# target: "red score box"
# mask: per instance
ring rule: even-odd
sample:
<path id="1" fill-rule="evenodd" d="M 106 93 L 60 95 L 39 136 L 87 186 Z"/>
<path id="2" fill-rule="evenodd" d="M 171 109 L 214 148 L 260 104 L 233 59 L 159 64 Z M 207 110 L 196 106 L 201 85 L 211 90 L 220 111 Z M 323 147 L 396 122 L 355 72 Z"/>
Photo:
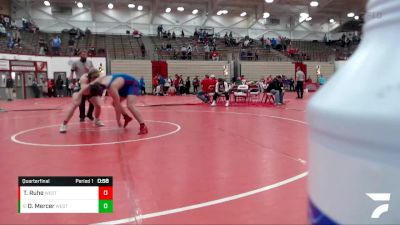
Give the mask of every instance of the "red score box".
<path id="1" fill-rule="evenodd" d="M 113 190 L 112 186 L 99 186 L 99 200 L 112 200 L 113 198 Z"/>

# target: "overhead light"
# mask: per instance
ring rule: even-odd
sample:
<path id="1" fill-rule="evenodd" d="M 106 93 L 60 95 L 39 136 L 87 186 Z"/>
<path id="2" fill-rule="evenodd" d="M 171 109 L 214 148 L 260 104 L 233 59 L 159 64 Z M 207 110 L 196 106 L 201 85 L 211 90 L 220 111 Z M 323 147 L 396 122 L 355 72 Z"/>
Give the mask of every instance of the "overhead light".
<path id="1" fill-rule="evenodd" d="M 140 11 L 144 10 L 143 9 L 143 6 L 141 5 L 140 5 L 136 8 Z"/>
<path id="2" fill-rule="evenodd" d="M 221 10 L 217 12 L 218 17 L 219 16 L 223 14 Z"/>
<path id="3" fill-rule="evenodd" d="M 222 14 L 227 14 L 228 12 L 228 10 L 222 10 L 222 12 L 221 10 Z"/>
<path id="4" fill-rule="evenodd" d="M 263 18 L 265 19 L 269 17 L 270 17 L 270 13 L 266 12 L 263 13 Z"/>
<path id="5" fill-rule="evenodd" d="M 128 4 L 128 8 L 132 8 L 131 9 L 135 8 L 135 5 L 133 4 Z"/>
<path id="6" fill-rule="evenodd" d="M 354 18 L 355 20 L 359 20 L 359 16 L 355 16 Z"/>
<path id="7" fill-rule="evenodd" d="M 243 12 L 239 15 L 242 17 L 246 16 L 248 14 L 245 12 Z"/>
<path id="8" fill-rule="evenodd" d="M 109 9 L 113 9 L 114 5 L 111 3 L 109 3 L 108 6 Z"/>
<path id="9" fill-rule="evenodd" d="M 168 13 L 172 12 L 171 11 L 171 8 L 166 8 L 165 12 Z"/>
<path id="10" fill-rule="evenodd" d="M 355 13 L 351 12 L 347 14 L 347 17 L 354 17 L 355 15 Z"/>
<path id="11" fill-rule="evenodd" d="M 192 14 L 197 14 L 198 13 L 198 9 L 194 9 L 192 12 Z"/>
<path id="12" fill-rule="evenodd" d="M 78 8 L 82 8 L 83 7 L 83 3 L 82 2 L 78 2 L 77 5 Z"/>
<path id="13" fill-rule="evenodd" d="M 309 14 L 307 13 L 300 13 L 300 18 L 304 18 L 305 19 L 309 17 Z"/>
<path id="14" fill-rule="evenodd" d="M 178 11 L 183 12 L 184 11 L 184 7 L 181 6 L 177 8 Z"/>
<path id="15" fill-rule="evenodd" d="M 274 0 L 265 0 L 266 3 L 273 3 Z"/>
<path id="16" fill-rule="evenodd" d="M 330 19 L 329 22 L 333 24 L 334 22 L 335 24 L 335 20 L 334 19 Z"/>
<path id="17" fill-rule="evenodd" d="M 312 19 L 312 17 L 308 17 L 307 16 L 306 21 L 311 21 Z"/>
<path id="18" fill-rule="evenodd" d="M 311 1 L 310 4 L 311 7 L 316 7 L 320 4 L 316 1 Z"/>
<path id="19" fill-rule="evenodd" d="M 45 2 L 44 0 L 44 5 L 46 6 L 50 6 L 50 2 L 46 0 Z"/>

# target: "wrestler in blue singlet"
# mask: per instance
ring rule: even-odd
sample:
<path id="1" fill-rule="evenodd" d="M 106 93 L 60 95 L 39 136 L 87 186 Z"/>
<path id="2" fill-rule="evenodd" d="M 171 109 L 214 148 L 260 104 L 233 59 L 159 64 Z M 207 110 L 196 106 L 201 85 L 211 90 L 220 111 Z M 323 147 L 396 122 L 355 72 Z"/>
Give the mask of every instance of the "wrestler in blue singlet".
<path id="1" fill-rule="evenodd" d="M 124 85 L 119 90 L 119 96 L 122 97 L 126 98 L 129 95 L 134 95 L 139 96 L 140 94 L 140 85 L 139 81 L 134 78 L 133 76 L 125 74 L 111 74 L 112 78 L 108 86 L 108 89 L 116 78 L 123 78 L 124 80 Z"/>

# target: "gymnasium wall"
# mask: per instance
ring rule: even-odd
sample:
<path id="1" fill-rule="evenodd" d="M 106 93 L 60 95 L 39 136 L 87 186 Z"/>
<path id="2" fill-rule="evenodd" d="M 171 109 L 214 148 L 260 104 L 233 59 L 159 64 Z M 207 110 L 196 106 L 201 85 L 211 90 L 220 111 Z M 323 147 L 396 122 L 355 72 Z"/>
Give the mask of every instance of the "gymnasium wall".
<path id="1" fill-rule="evenodd" d="M 248 62 L 242 61 L 241 64 L 241 74 L 245 76 L 246 80 L 250 81 L 251 80 L 257 81 L 270 75 L 285 75 L 289 77 L 292 77 L 294 73 L 294 66 L 295 65 L 290 62 Z"/>
<path id="2" fill-rule="evenodd" d="M 287 77 L 294 77 L 295 70 L 293 62 L 241 62 L 241 74 L 245 76 L 246 80 L 259 80 L 269 75 L 284 75 Z M 322 74 L 329 79 L 335 71 L 335 66 L 333 63 L 325 62 L 304 62 L 307 66 L 307 72 L 308 76 L 312 78 L 314 82 L 316 79 L 316 66 L 320 64 L 321 72 Z"/>
<path id="3" fill-rule="evenodd" d="M 0 59 L 4 60 L 8 60 L 35 61 L 47 62 L 48 66 L 48 78 L 52 80 L 54 76 L 54 72 L 66 72 L 68 78 L 71 70 L 71 66 L 74 61 L 79 60 L 79 57 L 56 57 L 42 56 L 28 55 L 6 54 L 1 54 Z M 100 64 L 101 63 L 103 67 L 103 70 L 106 71 L 106 58 L 100 57 L 87 57 L 89 58 L 87 59 L 92 61 L 95 68 L 99 68 Z"/>
<path id="4" fill-rule="evenodd" d="M 224 65 L 226 65 L 229 63 L 226 61 L 167 61 L 168 65 L 168 72 L 169 76 L 173 76 L 176 74 L 182 74 L 184 77 L 189 76 L 192 78 L 196 76 L 197 75 L 201 78 L 206 74 L 213 74 L 217 77 L 223 77 L 224 67 Z"/>
<path id="5" fill-rule="evenodd" d="M 150 60 L 112 60 L 111 63 L 111 73 L 125 73 L 133 75 L 139 80 L 142 75 L 144 79 L 146 86 L 146 92 L 151 92 L 152 85 L 152 65 Z"/>
<path id="6" fill-rule="evenodd" d="M 318 64 L 320 67 L 321 74 L 327 79 L 329 80 L 329 79 L 335 72 L 335 65 L 334 63 L 324 62 L 306 62 L 307 68 L 308 77 L 309 77 L 314 81 L 316 81 L 316 68 Z"/>

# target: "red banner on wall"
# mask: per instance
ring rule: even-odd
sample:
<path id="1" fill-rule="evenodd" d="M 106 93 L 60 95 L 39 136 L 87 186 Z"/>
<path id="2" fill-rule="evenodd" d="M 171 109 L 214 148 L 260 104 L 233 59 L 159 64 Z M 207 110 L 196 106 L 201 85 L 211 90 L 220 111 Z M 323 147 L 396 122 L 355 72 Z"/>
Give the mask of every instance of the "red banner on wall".
<path id="1" fill-rule="evenodd" d="M 35 63 L 36 71 L 39 72 L 43 72 L 47 71 L 47 62 L 37 62 Z"/>

